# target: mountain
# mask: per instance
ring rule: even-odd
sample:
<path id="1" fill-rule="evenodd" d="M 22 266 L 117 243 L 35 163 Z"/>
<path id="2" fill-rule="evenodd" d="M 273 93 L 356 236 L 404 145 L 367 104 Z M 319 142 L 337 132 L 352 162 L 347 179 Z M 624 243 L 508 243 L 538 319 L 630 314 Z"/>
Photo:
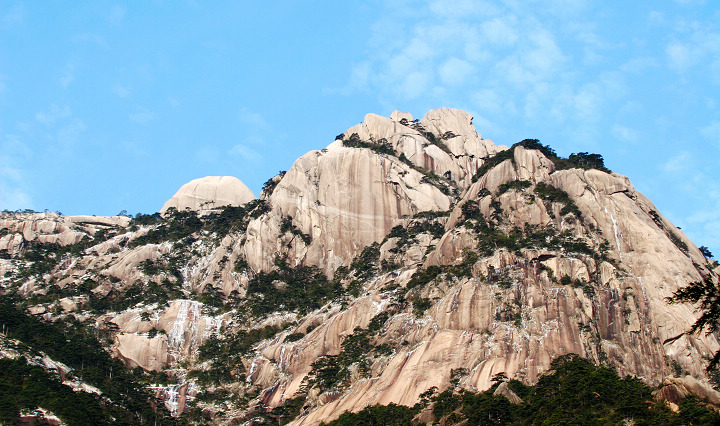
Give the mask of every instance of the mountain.
<path id="1" fill-rule="evenodd" d="M 501 376 L 527 387 L 547 377 L 555 359 L 572 353 L 657 388 L 656 397 L 675 404 L 690 391 L 711 404 L 720 404 L 705 367 L 720 347 L 716 334 L 686 334 L 699 315 L 690 303 L 669 303 L 667 299 L 690 283 L 708 281 L 717 285 L 720 269 L 623 176 L 606 169 L 600 154 L 578 153 L 564 159 L 537 140 L 528 139 L 508 147 L 483 139 L 472 126 L 472 117 L 461 110 L 433 109 L 420 120 L 396 111 L 388 118 L 370 114 L 322 150 L 306 153 L 287 170 L 267 181 L 258 199 L 235 177 L 209 177 L 186 183 L 158 214 L 131 217 L 61 216 L 55 213 L 9 212 L 0 213 L 0 270 L 3 298 L 44 324 L 92 336 L 131 370 L 133 383 L 152 391 L 175 417 L 223 422 L 294 418 L 294 424 L 316 424 L 375 405 L 396 404 L 410 406 L 448 389 L 482 392 L 497 386 Z M 12 329 L 6 335 L 32 347 L 40 344 Z M 84 369 L 73 367 L 80 378 Z"/>

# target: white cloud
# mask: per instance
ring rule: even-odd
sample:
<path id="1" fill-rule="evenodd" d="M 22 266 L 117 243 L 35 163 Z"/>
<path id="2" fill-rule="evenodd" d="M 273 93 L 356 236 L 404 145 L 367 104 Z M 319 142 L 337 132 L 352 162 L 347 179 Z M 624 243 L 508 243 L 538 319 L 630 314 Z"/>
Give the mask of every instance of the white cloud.
<path id="1" fill-rule="evenodd" d="M 238 119 L 241 124 L 246 127 L 254 131 L 258 131 L 265 130 L 269 128 L 268 124 L 262 115 L 258 113 L 251 111 L 246 108 L 242 108 L 238 114 Z"/>
<path id="2" fill-rule="evenodd" d="M 495 46 L 508 46 L 513 45 L 518 41 L 519 37 L 516 27 L 517 20 L 514 16 L 510 16 L 502 18 L 495 18 L 480 24 L 481 36 L 483 41 L 491 44 Z M 508 19 L 514 22 L 511 23 L 506 22 Z"/>
<path id="3" fill-rule="evenodd" d="M 24 21 L 25 13 L 23 6 L 15 6 L 0 18 L 0 29 L 7 29 L 11 27 Z"/>
<path id="4" fill-rule="evenodd" d="M 530 37 L 535 47 L 524 55 L 524 60 L 530 70 L 541 77 L 547 77 L 554 71 L 566 60 L 565 56 L 555 41 L 552 33 L 544 29 L 539 29 Z"/>
<path id="5" fill-rule="evenodd" d="M 720 67 L 720 33 L 710 31 L 708 27 L 705 23 L 692 21 L 688 22 L 679 22 L 675 30 L 674 39 L 667 44 L 665 49 L 669 67 L 680 74 L 688 71 L 693 68 L 706 64 L 710 70 L 716 67 Z"/>
<path id="6" fill-rule="evenodd" d="M 682 43 L 676 41 L 666 45 L 666 54 L 671 68 L 678 72 L 684 72 L 696 63 L 695 55 L 691 52 L 690 47 Z"/>
<path id="7" fill-rule="evenodd" d="M 680 172 L 686 170 L 690 167 L 691 159 L 690 155 L 687 151 L 683 151 L 678 153 L 669 159 L 665 163 L 662 167 L 662 170 L 669 173 L 675 173 Z"/>
<path id="8" fill-rule="evenodd" d="M 59 81 L 61 87 L 66 88 L 75 80 L 75 68 L 73 64 L 67 64 L 63 69 L 60 76 Z"/>
<path id="9" fill-rule="evenodd" d="M 0 209 L 7 210 L 32 209 L 33 207 L 31 196 L 22 189 L 18 187 L 10 186 L 2 180 L 0 180 Z M 0 173 L 2 173 L 1 169 Z"/>
<path id="10" fill-rule="evenodd" d="M 498 112 L 503 109 L 502 101 L 500 97 L 496 91 L 491 89 L 482 89 L 472 94 L 473 103 L 479 107 L 481 111 L 494 112 Z"/>
<path id="11" fill-rule="evenodd" d="M 33 208 L 32 200 L 26 189 L 27 181 L 25 178 L 25 173 L 21 168 L 26 161 L 32 157 L 32 151 L 24 144 L 20 140 L 17 136 L 4 134 L 0 133 L 0 211 L 5 209 L 12 210 Z"/>
<path id="12" fill-rule="evenodd" d="M 116 83 L 112 85 L 111 90 L 115 95 L 121 98 L 127 98 L 131 93 L 131 88 L 123 85 L 119 83 Z"/>
<path id="13" fill-rule="evenodd" d="M 638 74 L 646 72 L 648 69 L 657 67 L 658 65 L 656 58 L 646 57 L 635 57 L 637 58 L 632 58 L 627 61 L 619 67 L 620 71 L 627 73 L 631 73 Z"/>
<path id="14" fill-rule="evenodd" d="M 129 115 L 129 119 L 134 122 L 140 124 L 146 124 L 151 121 L 155 118 L 155 113 L 143 107 L 138 109 L 137 111 Z"/>
<path id="15" fill-rule="evenodd" d="M 112 25 L 119 25 L 123 20 L 126 14 L 126 9 L 123 7 L 118 5 L 114 5 L 111 9 L 109 13 L 108 19 Z"/>
<path id="16" fill-rule="evenodd" d="M 59 129 L 56 135 L 56 137 L 58 144 L 64 147 L 68 147 L 74 145 L 78 140 L 81 134 L 87 130 L 87 127 L 84 122 L 80 119 L 74 118 L 68 123 Z"/>
<path id="17" fill-rule="evenodd" d="M 457 86 L 463 84 L 469 76 L 471 76 L 475 69 L 471 64 L 466 61 L 455 57 L 451 57 L 440 66 L 439 71 L 439 75 L 442 83 L 451 86 Z"/>
<path id="18" fill-rule="evenodd" d="M 388 72 L 388 76 L 393 80 L 398 80 L 418 69 L 423 69 L 422 65 L 429 65 L 429 61 L 435 54 L 434 48 L 430 46 L 429 40 L 424 39 L 424 37 L 416 37 L 399 53 L 395 55 L 387 62 Z"/>
<path id="19" fill-rule="evenodd" d="M 478 14 L 493 15 L 499 13 L 499 9 L 490 2 L 484 1 L 462 0 L 447 1 L 445 0 L 436 0 L 429 3 L 429 9 L 437 16 L 443 18 L 466 18 L 466 17 Z"/>
<path id="20" fill-rule="evenodd" d="M 270 126 L 264 116 L 247 108 L 242 108 L 238 114 L 238 122 L 242 125 L 239 139 L 243 142 L 237 145 L 237 153 L 249 159 L 253 159 L 257 153 L 246 147 L 251 146 L 258 146 L 263 147 L 268 145 L 280 138 L 273 126 Z"/>
<path id="21" fill-rule="evenodd" d="M 637 143 L 639 139 L 638 135 L 636 130 L 617 124 L 612 127 L 612 133 L 614 137 L 621 141 L 631 143 Z"/>
<path id="22" fill-rule="evenodd" d="M 701 131 L 702 135 L 709 139 L 713 143 L 720 149 L 720 121 L 712 121 L 709 125 L 702 128 Z"/>
<path id="23" fill-rule="evenodd" d="M 55 124 L 59 120 L 61 120 L 70 117 L 72 114 L 69 107 L 66 105 L 62 107 L 53 104 L 48 111 L 41 111 L 35 114 L 35 118 L 37 121 L 45 125 L 51 125 Z"/>
<path id="24" fill-rule="evenodd" d="M 433 78 L 432 72 L 428 69 L 423 71 L 415 71 L 408 74 L 400 83 L 401 93 L 408 99 L 413 99 L 418 97 L 428 91 Z"/>
<path id="25" fill-rule="evenodd" d="M 262 160 L 262 156 L 256 151 L 249 147 L 245 145 L 240 144 L 236 144 L 231 148 L 230 153 L 235 154 L 240 156 L 247 161 L 251 161 L 256 162 Z"/>

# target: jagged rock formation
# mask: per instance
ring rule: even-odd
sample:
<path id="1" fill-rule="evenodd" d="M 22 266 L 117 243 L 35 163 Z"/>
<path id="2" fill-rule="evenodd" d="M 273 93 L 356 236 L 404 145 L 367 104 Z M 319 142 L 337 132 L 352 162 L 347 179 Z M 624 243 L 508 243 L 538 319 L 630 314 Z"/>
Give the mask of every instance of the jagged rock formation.
<path id="1" fill-rule="evenodd" d="M 555 357 L 573 352 L 654 385 L 666 384 L 664 394 L 692 391 L 718 401 L 703 368 L 719 346 L 715 335 L 683 336 L 697 316 L 689 304 L 668 304 L 666 298 L 692 281 L 718 280 L 718 269 L 623 176 L 607 170 L 596 158 L 562 159 L 536 141 L 500 147 L 476 133 L 468 113 L 451 109 L 430 110 L 421 121 L 396 110 L 389 119 L 371 114 L 324 149 L 303 155 L 287 172 L 270 180 L 258 200 L 237 180 L 206 178 L 186 184 L 163 208 L 164 218 L 67 218 L 52 214 L 4 214 L 0 219 L 0 270 L 4 292 L 22 294 L 31 313 L 50 319 L 71 315 L 111 335 L 113 353 L 131 366 L 165 373 L 174 383 L 152 389 L 168 397 L 167 406 L 175 413 L 201 408 L 218 422 L 264 414 L 268 408 L 299 403 L 295 424 L 317 424 L 372 404 L 413 404 L 431 387 L 487 390 L 497 372 L 530 384 L 537 381 Z M 225 392 L 234 395 L 232 401 L 211 399 Z M 196 392 L 205 397 L 191 401 Z"/>
<path id="2" fill-rule="evenodd" d="M 125 216 L 62 216 L 56 213 L 18 213 L 14 214 L 0 213 L 0 229 L 4 230 L 0 237 L 0 250 L 6 250 L 10 255 L 18 254 L 23 244 L 27 242 L 37 242 L 41 244 L 57 244 L 61 246 L 76 244 L 86 235 L 93 235 L 97 231 L 114 227 L 127 227 L 132 219 Z"/>
<path id="3" fill-rule="evenodd" d="M 251 190 L 241 181 L 235 177 L 229 176 L 207 176 L 207 177 L 196 179 L 185 184 L 168 200 L 165 203 L 160 211 L 161 214 L 165 214 L 169 208 L 174 208 L 180 211 L 188 209 L 195 211 L 206 211 L 228 206 L 240 206 L 256 198 Z"/>
<path id="4" fill-rule="evenodd" d="M 472 175 L 484 158 L 503 149 L 480 137 L 471 125 L 471 115 L 458 110 L 433 110 L 418 123 L 408 113 L 394 112 L 390 119 L 371 114 L 366 115 L 364 122 L 349 129 L 344 135 L 362 141 L 373 141 L 394 151 L 397 155 L 378 155 L 375 150 L 348 148 L 339 139 L 321 151 L 313 151 L 301 157 L 279 181 L 268 198 L 272 211 L 249 224 L 244 253 L 253 270 L 267 270 L 272 267 L 274 255 L 285 251 L 283 247 L 287 242 L 278 238 L 282 220 L 289 216 L 294 226 L 309 237 L 310 243 L 305 245 L 299 238 L 294 239 L 288 252 L 292 265 L 303 264 L 317 265 L 330 276 L 338 266 L 345 265 L 367 245 L 382 240 L 391 229 L 419 212 L 447 210 L 455 198 L 469 183 Z M 438 138 L 425 127 L 439 133 Z"/>

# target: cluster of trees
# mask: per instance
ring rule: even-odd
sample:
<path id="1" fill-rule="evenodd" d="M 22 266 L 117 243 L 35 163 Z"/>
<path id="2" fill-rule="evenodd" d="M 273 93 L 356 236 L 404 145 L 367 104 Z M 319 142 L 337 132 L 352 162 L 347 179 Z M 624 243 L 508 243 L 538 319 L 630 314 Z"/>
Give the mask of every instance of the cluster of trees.
<path id="1" fill-rule="evenodd" d="M 342 292 L 342 288 L 337 281 L 329 281 L 320 269 L 314 266 L 300 266 L 292 268 L 288 265 L 286 259 L 278 257 L 275 261 L 276 268 L 270 272 L 261 271 L 250 280 L 247 290 L 247 302 L 254 315 L 263 315 L 278 311 L 296 311 L 304 313 L 320 308 L 325 302 Z"/>
<path id="2" fill-rule="evenodd" d="M 62 384 L 57 376 L 49 373 L 39 366 L 28 364 L 26 359 L 22 357 L 17 359 L 0 358 L 0 424 L 18 424 L 21 411 L 41 407 L 51 412 L 70 425 L 97 424 L 104 424 L 111 423 L 112 418 L 104 401 L 97 395 L 85 392 L 75 392 L 68 386 Z"/>
<path id="3" fill-rule="evenodd" d="M 270 209 L 265 201 L 255 199 L 242 206 L 228 206 L 223 208 L 218 212 L 201 217 L 194 211 L 189 210 L 179 211 L 174 208 L 168 209 L 163 217 L 159 213 L 149 214 L 138 213 L 132 221 L 130 229 L 136 229 L 140 226 L 155 226 L 144 235 L 134 239 L 130 242 L 131 247 L 149 244 L 156 244 L 166 241 L 180 241 L 199 231 L 205 231 L 211 234 L 216 234 L 220 239 L 231 232 L 243 230 L 250 218 L 254 218 Z"/>
<path id="4" fill-rule="evenodd" d="M 324 391 L 344 385 L 351 375 L 350 367 L 355 365 L 360 374 L 367 375 L 371 368 L 370 358 L 391 353 L 391 348 L 387 345 L 381 345 L 375 346 L 372 342 L 375 336 L 382 328 L 390 316 L 386 311 L 373 317 L 366 329 L 357 327 L 352 334 L 346 337 L 341 344 L 341 352 L 337 355 L 328 355 L 319 357 L 312 365 L 312 370 L 310 374 L 310 384 Z"/>
<path id="5" fill-rule="evenodd" d="M 155 400 L 144 388 L 143 377 L 135 375 L 120 360 L 113 358 L 104 349 L 98 337 L 81 323 L 73 319 L 57 320 L 53 323 L 46 323 L 26 313 L 21 306 L 19 299 L 6 295 L 0 297 L 0 322 L 8 338 L 19 340 L 28 351 L 42 351 L 54 360 L 62 362 L 73 369 L 73 374 L 88 383 L 99 388 L 112 403 L 102 405 L 101 416 L 111 416 L 119 422 L 136 423 L 142 418 L 146 421 L 152 421 L 156 419 L 160 422 L 167 419 L 167 413 L 157 412 L 150 403 Z M 19 364 L 13 364 L 4 379 L 13 390 L 20 386 L 18 399 L 12 399 L 15 407 L 31 405 L 35 407 L 47 402 L 30 379 L 19 384 L 17 376 L 29 371 L 43 383 L 50 379 L 29 367 L 25 367 Z M 56 392 L 53 397 L 62 397 L 61 401 L 71 402 L 61 395 L 68 395 L 55 386 Z M 88 410 L 96 410 L 98 404 L 88 402 L 87 406 Z"/>
<path id="6" fill-rule="evenodd" d="M 653 424 L 674 425 L 697 424 L 719 424 L 720 416 L 692 397 L 685 398 L 681 404 L 679 413 L 672 412 L 664 403 L 654 401 L 652 394 L 653 389 L 635 378 L 630 377 L 620 378 L 614 370 L 608 367 L 595 365 L 578 355 L 570 354 L 555 359 L 550 366 L 550 374 L 543 375 L 535 386 L 527 386 L 516 380 L 507 381 L 503 374 L 497 375 L 493 386 L 485 392 L 477 393 L 452 388 L 438 394 L 432 389 L 425 393 L 421 402 L 412 407 L 394 405 L 369 407 L 357 413 L 345 413 L 329 424 L 334 426 L 394 425 L 411 425 L 414 417 L 423 409 L 430 409 L 435 417 L 446 425 L 461 424 L 491 424 L 514 425 L 539 424 Z M 520 404 L 512 404 L 505 396 L 493 394 L 501 382 L 508 382 L 507 387 L 523 400 Z"/>
<path id="7" fill-rule="evenodd" d="M 514 162 L 514 151 L 516 147 L 521 146 L 527 149 L 537 150 L 554 163 L 556 170 L 562 170 L 574 168 L 589 169 L 597 169 L 609 173 L 612 171 L 605 167 L 602 155 L 598 154 L 583 152 L 573 153 L 567 158 L 563 158 L 557 155 L 554 149 L 541 143 L 538 139 L 525 139 L 513 145 L 510 149 L 497 153 L 495 156 L 487 158 L 480 168 L 479 167 L 473 178 L 474 182 L 494 167 L 499 164 L 508 159 Z"/>
<path id="8" fill-rule="evenodd" d="M 357 148 L 365 148 L 370 149 L 381 154 L 396 156 L 393 146 L 387 140 L 383 139 L 377 142 L 372 142 L 362 141 L 357 133 L 353 133 L 347 140 L 343 140 L 343 146 Z"/>

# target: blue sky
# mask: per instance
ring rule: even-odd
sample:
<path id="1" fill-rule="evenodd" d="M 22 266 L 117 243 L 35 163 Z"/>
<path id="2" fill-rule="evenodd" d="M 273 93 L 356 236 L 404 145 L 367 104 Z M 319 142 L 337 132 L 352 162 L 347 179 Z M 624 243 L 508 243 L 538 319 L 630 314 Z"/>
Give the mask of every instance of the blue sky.
<path id="1" fill-rule="evenodd" d="M 473 114 L 476 128 L 484 137 L 506 146 L 525 138 L 537 138 L 563 155 L 581 151 L 602 153 L 609 168 L 630 177 L 636 188 L 653 200 L 660 212 L 720 258 L 720 7 L 717 2 L 697 0 L 613 1 L 554 0 L 438 1 L 276 1 L 262 2 L 172 1 L 117 2 L 101 1 L 5 1 L 0 4 L 0 209 L 46 209 L 71 214 L 111 215 L 121 211 L 153 213 L 186 181 L 208 175 L 237 175 L 257 194 L 263 182 L 311 149 L 320 149 L 370 112 L 388 116 L 395 108 L 422 117 L 427 110 L 444 106 L 463 109 Z"/>

